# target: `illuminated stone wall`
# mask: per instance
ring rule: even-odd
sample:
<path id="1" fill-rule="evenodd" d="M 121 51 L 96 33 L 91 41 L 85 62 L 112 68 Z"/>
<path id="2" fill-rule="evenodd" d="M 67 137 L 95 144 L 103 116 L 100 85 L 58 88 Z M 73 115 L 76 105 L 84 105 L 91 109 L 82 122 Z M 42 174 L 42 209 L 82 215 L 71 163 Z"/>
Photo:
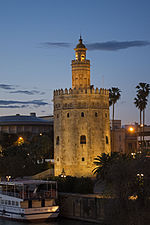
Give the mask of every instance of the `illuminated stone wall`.
<path id="1" fill-rule="evenodd" d="M 106 153 L 110 153 L 110 131 L 109 108 L 109 94 L 108 90 L 102 89 L 94 89 L 87 88 L 89 89 L 76 89 L 54 90 L 54 148 L 55 170 L 55 176 L 60 175 L 64 171 L 66 175 L 77 176 L 92 176 L 92 171 L 96 165 L 93 165 L 94 158 L 104 152 Z"/>
<path id="2" fill-rule="evenodd" d="M 85 88 L 90 87 L 90 60 L 86 60 L 82 61 L 72 60 L 72 86 L 73 90 L 75 88 Z"/>

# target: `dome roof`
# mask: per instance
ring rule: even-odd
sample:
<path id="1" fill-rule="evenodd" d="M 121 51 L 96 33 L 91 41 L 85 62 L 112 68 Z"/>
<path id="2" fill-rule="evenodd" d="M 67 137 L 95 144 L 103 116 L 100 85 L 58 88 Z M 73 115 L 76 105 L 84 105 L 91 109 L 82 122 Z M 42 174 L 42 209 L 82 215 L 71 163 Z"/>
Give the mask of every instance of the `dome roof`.
<path id="1" fill-rule="evenodd" d="M 23 116 L 16 114 L 18 115 L 8 116 L 1 116 L 0 119 L 0 125 L 11 124 L 37 124 L 35 125 L 39 124 L 37 125 L 42 124 L 40 125 L 49 124 L 53 122 L 51 120 L 49 123 L 49 121 L 39 118 L 35 116 L 25 116 L 21 115 Z"/>
<path id="2" fill-rule="evenodd" d="M 84 44 L 83 45 L 81 35 L 79 41 L 79 42 L 76 47 L 76 49 L 79 48 L 86 48 Z"/>

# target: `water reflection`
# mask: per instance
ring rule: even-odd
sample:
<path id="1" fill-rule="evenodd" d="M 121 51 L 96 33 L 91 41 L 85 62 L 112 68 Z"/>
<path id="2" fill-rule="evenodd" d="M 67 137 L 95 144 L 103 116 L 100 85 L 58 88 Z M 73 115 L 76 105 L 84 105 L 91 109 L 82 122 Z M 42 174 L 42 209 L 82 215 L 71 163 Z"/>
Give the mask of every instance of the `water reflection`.
<path id="1" fill-rule="evenodd" d="M 39 223 L 30 223 L 18 222 L 9 220 L 3 219 L 0 218 L 0 225 L 35 225 L 33 224 L 38 225 L 96 225 L 95 223 L 91 223 L 80 221 L 75 220 L 61 219 L 57 219 L 56 221 L 52 221 Z"/>

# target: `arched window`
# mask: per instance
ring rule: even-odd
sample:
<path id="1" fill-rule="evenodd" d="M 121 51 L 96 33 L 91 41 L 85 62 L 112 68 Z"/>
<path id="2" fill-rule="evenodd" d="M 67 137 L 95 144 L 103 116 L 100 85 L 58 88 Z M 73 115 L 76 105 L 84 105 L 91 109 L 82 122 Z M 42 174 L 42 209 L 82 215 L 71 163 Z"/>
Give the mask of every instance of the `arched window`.
<path id="1" fill-rule="evenodd" d="M 108 136 L 106 136 L 106 144 L 108 144 L 109 143 Z"/>
<path id="2" fill-rule="evenodd" d="M 84 117 L 84 112 L 81 112 L 81 117 Z"/>
<path id="3" fill-rule="evenodd" d="M 98 114 L 99 113 L 95 112 L 95 117 L 98 117 Z"/>
<path id="4" fill-rule="evenodd" d="M 70 115 L 69 114 L 68 112 L 67 115 L 68 119 Z"/>
<path id="5" fill-rule="evenodd" d="M 85 135 L 81 135 L 80 138 L 80 144 L 86 144 L 86 136 Z"/>
<path id="6" fill-rule="evenodd" d="M 56 145 L 59 145 L 59 136 L 57 136 L 56 139 Z"/>

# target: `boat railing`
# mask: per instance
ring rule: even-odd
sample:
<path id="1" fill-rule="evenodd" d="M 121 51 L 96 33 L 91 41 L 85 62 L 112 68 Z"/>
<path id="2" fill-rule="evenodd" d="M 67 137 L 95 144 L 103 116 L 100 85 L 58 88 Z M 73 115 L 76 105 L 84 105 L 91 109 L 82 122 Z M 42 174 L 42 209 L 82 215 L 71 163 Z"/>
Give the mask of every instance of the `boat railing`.
<path id="1" fill-rule="evenodd" d="M 30 193 L 29 191 L 28 193 L 24 192 L 24 199 L 28 200 L 29 199 L 45 199 L 56 198 L 57 196 L 56 195 L 56 191 L 54 190 L 50 190 L 52 191 L 46 191 L 34 193 L 32 192 Z"/>
<path id="2" fill-rule="evenodd" d="M 4 191 L 0 191 L 0 194 L 6 195 L 19 198 L 20 197 L 20 193 L 12 192 Z"/>
<path id="3" fill-rule="evenodd" d="M 22 192 L 18 193 L 14 192 L 0 191 L 0 194 L 6 195 L 14 197 L 26 199 L 26 200 L 29 199 L 43 199 L 56 198 L 56 192 L 55 190 L 51 190 L 51 191 L 40 192 L 36 193 L 30 192 L 32 193 L 28 192 L 24 192 L 24 193 Z"/>

